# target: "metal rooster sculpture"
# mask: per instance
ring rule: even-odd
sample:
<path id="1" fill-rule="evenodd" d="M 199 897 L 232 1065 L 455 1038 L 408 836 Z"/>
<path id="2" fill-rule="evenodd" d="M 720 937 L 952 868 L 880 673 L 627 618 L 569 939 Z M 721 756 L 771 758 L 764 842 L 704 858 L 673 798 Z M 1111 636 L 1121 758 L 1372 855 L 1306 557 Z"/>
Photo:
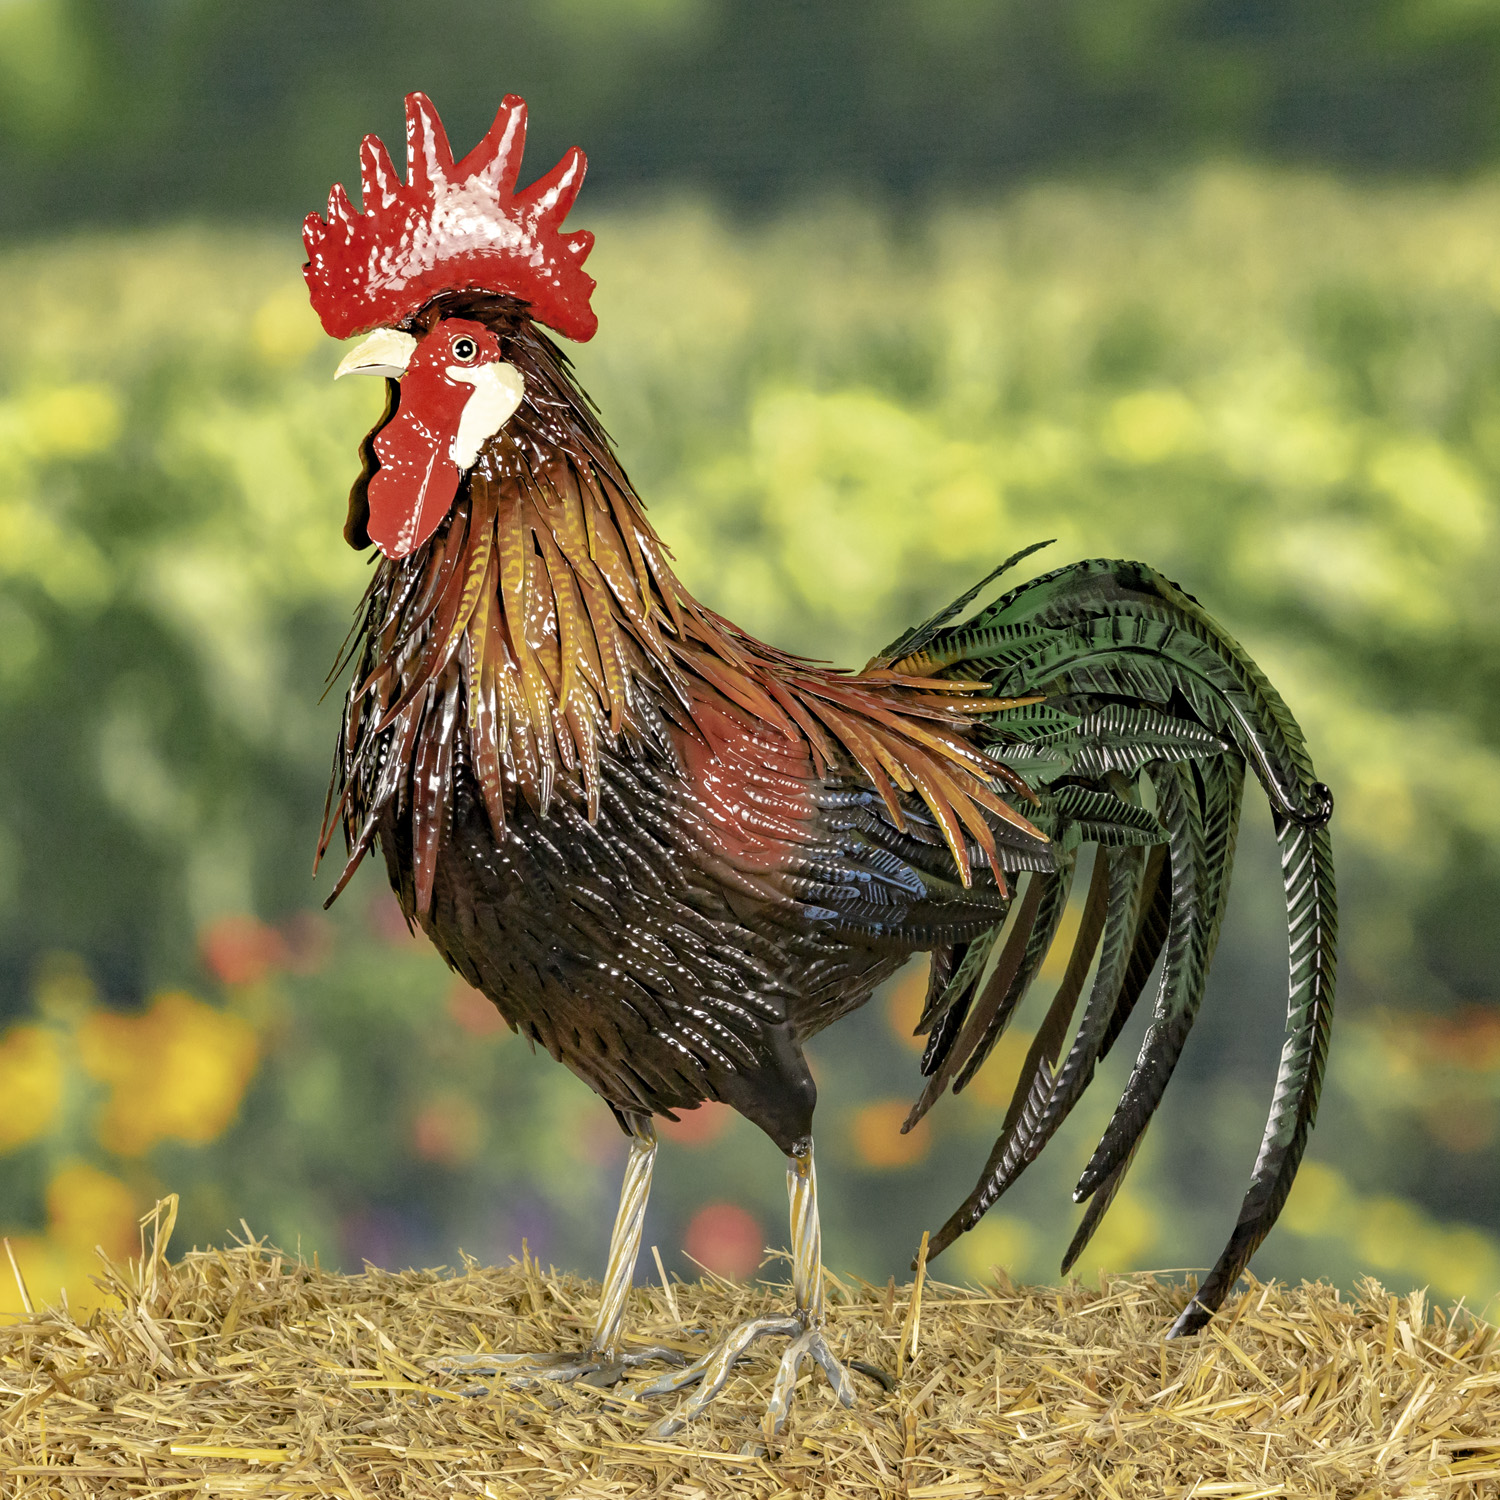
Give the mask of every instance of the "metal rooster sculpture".
<path id="1" fill-rule="evenodd" d="M 373 136 L 361 149 L 362 213 L 339 186 L 305 228 L 311 300 L 331 336 L 369 335 L 338 369 L 386 376 L 387 411 L 365 441 L 344 535 L 381 551 L 357 631 L 323 848 L 341 825 L 352 871 L 378 845 L 400 903 L 457 972 L 606 1101 L 631 1144 L 594 1338 L 584 1352 L 474 1357 L 514 1375 L 607 1382 L 664 1350 L 628 1350 L 620 1335 L 656 1149 L 652 1118 L 720 1099 L 760 1126 L 788 1158 L 794 1310 L 741 1326 L 695 1363 L 635 1388 L 635 1395 L 701 1388 L 655 1431 L 664 1436 L 703 1409 L 752 1340 L 788 1336 L 767 1418 L 782 1423 L 802 1360 L 813 1357 L 848 1404 L 853 1381 L 825 1339 L 812 1123 L 816 1091 L 802 1051 L 806 1039 L 858 1008 L 913 952 L 931 951 L 922 1092 L 906 1125 L 972 1078 L 1006 1028 L 1052 945 L 1080 863 L 1090 875 L 1067 971 L 1033 1042 L 994 1150 L 971 1194 L 930 1242 L 936 1255 L 972 1226 L 1041 1151 L 1077 1101 L 1155 974 L 1154 1012 L 1124 1094 L 1074 1194 L 1089 1204 L 1064 1265 L 1074 1262 L 1116 1193 L 1166 1087 L 1198 1009 L 1225 905 L 1247 762 L 1269 798 L 1282 853 L 1292 962 L 1286 1039 L 1266 1133 L 1233 1237 L 1172 1331 L 1193 1332 L 1211 1316 L 1281 1211 L 1314 1119 L 1332 1015 L 1335 923 L 1327 788 L 1315 780 L 1298 726 L 1264 676 L 1191 597 L 1142 563 L 1092 560 L 1055 570 L 958 619 L 1024 552 L 855 674 L 822 668 L 758 642 L 695 600 L 678 580 L 590 403 L 541 324 L 577 341 L 593 336 L 588 234 L 560 229 L 585 175 L 580 151 L 518 193 L 526 107 L 512 95 L 481 142 L 457 164 L 431 103 L 408 97 L 406 182 Z M 1090 972 L 1081 1021 L 1064 1050 Z"/>

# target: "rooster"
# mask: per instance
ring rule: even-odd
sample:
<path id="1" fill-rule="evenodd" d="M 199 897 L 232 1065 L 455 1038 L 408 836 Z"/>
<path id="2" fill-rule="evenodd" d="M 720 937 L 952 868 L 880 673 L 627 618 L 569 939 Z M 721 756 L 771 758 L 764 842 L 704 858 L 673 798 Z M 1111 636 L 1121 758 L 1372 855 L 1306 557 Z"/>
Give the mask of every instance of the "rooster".
<path id="1" fill-rule="evenodd" d="M 699 1388 L 652 1430 L 665 1437 L 702 1410 L 755 1339 L 787 1337 L 766 1415 L 779 1428 L 803 1361 L 814 1359 L 847 1405 L 855 1386 L 825 1334 L 807 1039 L 860 1007 L 914 952 L 930 952 L 921 1092 L 905 1127 L 973 1078 L 1004 1032 L 1050 951 L 1076 878 L 1088 883 L 1064 976 L 1030 1047 L 997 1141 L 972 1192 L 929 1242 L 935 1256 L 968 1230 L 1033 1161 L 1069 1114 L 1154 978 L 1153 1012 L 1127 1086 L 1074 1195 L 1088 1205 L 1063 1267 L 1076 1260 L 1130 1167 L 1197 1014 L 1225 906 L 1247 764 L 1269 799 L 1281 849 L 1292 960 L 1286 1038 L 1266 1132 L 1234 1233 L 1170 1332 L 1191 1333 L 1211 1317 L 1282 1209 L 1314 1119 L 1332 1019 L 1335 921 L 1329 790 L 1315 779 L 1299 728 L 1266 678 L 1191 596 L 1142 563 L 1092 560 L 1057 569 L 974 608 L 1024 551 L 855 673 L 827 669 L 763 644 L 716 614 L 684 588 L 591 404 L 546 329 L 578 342 L 594 335 L 587 233 L 561 229 L 586 170 L 577 147 L 537 183 L 517 191 L 526 106 L 509 95 L 485 137 L 457 163 L 429 99 L 408 97 L 406 180 L 374 136 L 361 149 L 362 212 L 339 186 L 305 228 L 311 300 L 330 336 L 366 335 L 337 370 L 385 377 L 387 400 L 350 495 L 345 539 L 380 552 L 346 658 L 352 665 L 321 848 L 341 829 L 349 857 L 333 896 L 376 848 L 405 914 L 509 1023 L 588 1083 L 613 1112 L 630 1145 L 593 1338 L 586 1349 L 471 1357 L 514 1377 L 610 1381 L 667 1351 L 627 1346 L 622 1327 L 657 1145 L 652 1119 L 722 1100 L 757 1125 L 786 1156 L 791 1217 L 792 1309 L 736 1328 L 699 1359 L 634 1387 L 636 1396 Z"/>

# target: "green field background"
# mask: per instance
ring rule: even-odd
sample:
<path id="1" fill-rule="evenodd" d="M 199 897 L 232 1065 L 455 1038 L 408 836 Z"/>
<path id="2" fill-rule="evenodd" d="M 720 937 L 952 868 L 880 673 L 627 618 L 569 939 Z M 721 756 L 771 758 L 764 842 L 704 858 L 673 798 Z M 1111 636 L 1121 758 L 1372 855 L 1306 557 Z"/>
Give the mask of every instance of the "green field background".
<path id="1" fill-rule="evenodd" d="M 1283 1221 L 1254 1263 L 1259 1275 L 1381 1281 L 1490 1309 L 1500 1282 L 1500 185 L 1459 153 L 1376 175 L 1283 160 L 1244 133 L 1227 159 L 1208 130 L 1193 161 L 1100 176 L 1085 150 L 912 203 L 868 181 L 778 204 L 668 174 L 575 214 L 595 232 L 600 333 L 575 362 L 686 581 L 708 604 L 780 646 L 854 666 L 1020 546 L 1054 537 L 1029 571 L 1100 554 L 1149 560 L 1207 604 L 1281 687 L 1336 798 L 1343 984 L 1322 1118 Z M 325 915 L 331 871 L 309 875 L 338 711 L 323 687 L 368 572 L 338 536 L 358 445 L 381 401 L 370 383 L 330 381 L 339 353 L 306 307 L 295 228 L 270 196 L 240 220 L 216 202 L 78 219 L 38 195 L 0 254 L 0 1215 L 36 1298 L 87 1303 L 94 1245 L 122 1254 L 157 1195 L 179 1192 L 183 1243 L 262 1233 L 326 1267 L 501 1261 L 519 1252 L 598 1273 L 623 1154 L 609 1113 L 581 1084 L 507 1032 L 404 926 L 372 869 Z M 1261 1133 L 1280 1043 L 1287 961 L 1269 819 L 1253 793 L 1229 918 L 1199 1029 L 1126 1187 L 1079 1270 L 1204 1266 L 1228 1235 Z M 916 1090 L 915 966 L 814 1045 L 826 1255 L 833 1268 L 884 1281 L 964 1196 L 983 1163 L 1055 969 L 974 1085 L 906 1139 L 895 1128 Z M 752 1127 L 711 1108 L 667 1131 L 646 1233 L 670 1273 L 749 1270 L 786 1237 L 782 1161 Z M 1137 1026 L 1043 1160 L 933 1274 L 1052 1279 L 1076 1215 L 1068 1195 L 1122 1084 Z M 47 155 L 11 123 L 0 141 L 42 183 Z M 0 11 L 0 44 L 18 14 L 72 16 L 87 41 L 90 10 L 29 4 Z M 352 176 L 357 122 L 317 173 Z"/>

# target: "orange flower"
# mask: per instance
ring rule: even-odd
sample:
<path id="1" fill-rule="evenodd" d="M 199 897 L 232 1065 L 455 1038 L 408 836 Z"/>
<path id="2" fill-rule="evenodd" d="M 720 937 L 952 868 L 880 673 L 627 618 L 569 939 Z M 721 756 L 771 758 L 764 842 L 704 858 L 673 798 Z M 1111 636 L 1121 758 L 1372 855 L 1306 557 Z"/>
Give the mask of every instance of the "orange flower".
<path id="1" fill-rule="evenodd" d="M 418 1155 L 424 1159 L 447 1166 L 458 1166 L 472 1160 L 478 1153 L 482 1136 L 482 1121 L 472 1102 L 456 1094 L 444 1094 L 431 1099 L 417 1114 L 413 1123 L 413 1145 Z"/>
<path id="2" fill-rule="evenodd" d="M 691 1258 L 714 1273 L 734 1279 L 745 1279 L 760 1265 L 763 1252 L 763 1237 L 761 1228 L 753 1216 L 739 1206 L 726 1203 L 705 1205 L 691 1220 L 684 1237 L 684 1249 Z"/>
<path id="3" fill-rule="evenodd" d="M 926 1037 L 914 1036 L 914 1029 L 919 1019 L 925 1002 L 928 983 L 929 965 L 922 963 L 912 965 L 898 976 L 891 987 L 886 1004 L 887 1018 L 892 1031 L 904 1047 L 919 1053 L 926 1045 Z"/>
<path id="4" fill-rule="evenodd" d="M 576 1117 L 576 1123 L 568 1138 L 569 1153 L 579 1162 L 600 1169 L 613 1170 L 623 1163 L 626 1152 L 626 1139 L 612 1113 L 595 1108 L 588 1108 Z"/>
<path id="5" fill-rule="evenodd" d="M 999 1039 L 991 1053 L 964 1091 L 964 1097 L 970 1097 L 975 1104 L 988 1111 L 1002 1110 L 1008 1107 L 1019 1075 L 1033 1040 L 1032 1034 L 1012 1029 Z"/>
<path id="6" fill-rule="evenodd" d="M 1487 1071 L 1500 1066 L 1500 1016 L 1491 1009 L 1468 1005 L 1449 1017 L 1414 1018 L 1430 1054 L 1435 1059 L 1466 1070 Z"/>
<path id="7" fill-rule="evenodd" d="M 493 1036 L 508 1030 L 508 1024 L 495 1005 L 479 991 L 462 981 L 458 981 L 450 989 L 447 1002 L 448 1015 L 464 1032 L 473 1037 Z"/>
<path id="8" fill-rule="evenodd" d="M 657 1129 L 662 1138 L 690 1147 L 701 1147 L 709 1145 L 720 1137 L 729 1124 L 733 1113 L 729 1106 L 708 1100 L 693 1110 L 683 1110 L 676 1122 L 661 1118 L 657 1120 Z"/>
<path id="9" fill-rule="evenodd" d="M 860 1109 L 853 1118 L 851 1134 L 856 1153 L 865 1166 L 877 1169 L 903 1168 L 925 1159 L 931 1147 L 930 1128 L 926 1119 L 922 1120 L 906 1135 L 901 1134 L 901 1126 L 909 1111 L 909 1104 L 893 1099 L 869 1104 Z"/>
<path id="10" fill-rule="evenodd" d="M 280 933 L 251 916 L 238 915 L 219 918 L 207 926 L 200 935 L 200 949 L 205 966 L 224 985 L 239 985 L 256 983 L 285 962 L 288 955 L 286 942 Z"/>
<path id="11" fill-rule="evenodd" d="M 372 898 L 367 909 L 368 920 L 375 935 L 382 940 L 396 946 L 407 946 L 422 940 L 421 932 L 408 923 L 394 894 L 385 889 Z"/>

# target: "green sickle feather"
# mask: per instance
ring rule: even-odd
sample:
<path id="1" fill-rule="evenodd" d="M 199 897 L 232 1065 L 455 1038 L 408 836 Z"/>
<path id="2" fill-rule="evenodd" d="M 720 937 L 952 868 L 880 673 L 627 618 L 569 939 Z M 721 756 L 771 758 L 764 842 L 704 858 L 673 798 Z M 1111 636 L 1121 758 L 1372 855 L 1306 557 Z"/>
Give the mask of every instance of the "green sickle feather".
<path id="1" fill-rule="evenodd" d="M 1315 777 L 1298 724 L 1262 672 L 1191 596 L 1142 563 L 1094 560 L 1062 568 L 1020 586 L 958 626 L 950 623 L 991 582 L 1035 548 L 1015 556 L 955 604 L 901 638 L 879 661 L 897 671 L 940 674 L 986 685 L 997 698 L 1044 694 L 1043 701 L 994 715 L 980 730 L 986 755 L 1026 778 L 1041 797 L 1032 819 L 1054 841 L 1056 869 L 1031 873 L 1012 913 L 1009 936 L 982 990 L 1002 930 L 996 927 L 953 954 L 952 972 L 932 989 L 918 1029 L 930 1036 L 922 1067 L 929 1080 L 907 1124 L 914 1124 L 949 1085 L 962 1089 L 998 1041 L 1051 948 L 1072 883 L 1077 849 L 1097 845 L 1091 887 L 1063 981 L 1034 1037 L 1000 1135 L 973 1192 L 930 1241 L 929 1255 L 937 1255 L 976 1222 L 1037 1156 L 1075 1106 L 1160 966 L 1150 1022 L 1121 1099 L 1074 1191 L 1087 1210 L 1063 1263 L 1068 1270 L 1102 1220 L 1141 1144 L 1197 1016 L 1226 905 L 1247 765 L 1270 802 L 1283 865 L 1290 961 L 1286 1033 L 1269 1119 L 1236 1226 L 1218 1262 L 1171 1331 L 1174 1336 L 1197 1330 L 1216 1309 L 1281 1211 L 1313 1125 L 1326 1057 L 1335 985 L 1336 908 L 1330 835 L 1331 793 Z M 1091 966 L 1096 974 L 1067 1055 L 1064 1042 Z"/>

